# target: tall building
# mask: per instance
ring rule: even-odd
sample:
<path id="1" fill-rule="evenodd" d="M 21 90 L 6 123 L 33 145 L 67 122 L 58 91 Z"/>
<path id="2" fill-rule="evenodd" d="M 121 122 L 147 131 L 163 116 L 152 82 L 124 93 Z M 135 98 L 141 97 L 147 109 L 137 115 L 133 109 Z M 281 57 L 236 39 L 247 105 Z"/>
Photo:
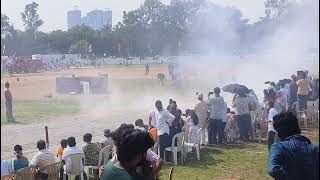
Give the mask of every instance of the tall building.
<path id="1" fill-rule="evenodd" d="M 94 10 L 88 13 L 87 14 L 87 25 L 93 29 L 96 30 L 102 29 L 103 27 L 103 11 L 99 10 Z"/>
<path id="2" fill-rule="evenodd" d="M 109 9 L 105 9 L 107 10 L 94 10 L 87 13 L 87 16 L 81 17 L 81 11 L 79 10 L 68 11 L 67 16 L 68 25 L 68 29 L 69 29 L 75 26 L 84 24 L 85 25 L 90 27 L 95 30 L 99 30 L 107 26 L 111 28 L 112 26 L 112 11 Z"/>
<path id="3" fill-rule="evenodd" d="M 71 10 L 73 11 L 68 11 L 67 14 L 67 23 L 68 29 L 70 29 L 78 25 L 81 25 L 81 11 L 79 10 Z"/>
<path id="4" fill-rule="evenodd" d="M 112 11 L 109 9 L 108 9 L 104 11 L 103 14 L 103 25 L 105 26 L 109 26 L 107 27 L 112 28 Z"/>

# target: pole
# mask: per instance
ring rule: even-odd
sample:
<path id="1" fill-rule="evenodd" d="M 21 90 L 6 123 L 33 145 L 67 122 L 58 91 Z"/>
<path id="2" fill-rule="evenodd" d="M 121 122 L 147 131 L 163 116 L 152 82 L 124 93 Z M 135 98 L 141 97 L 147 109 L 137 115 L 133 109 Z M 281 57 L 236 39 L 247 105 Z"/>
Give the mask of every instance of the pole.
<path id="1" fill-rule="evenodd" d="M 48 128 L 49 127 L 45 126 L 45 132 L 46 140 L 47 148 L 49 148 L 49 141 L 48 132 Z"/>
<path id="2" fill-rule="evenodd" d="M 170 172 L 168 179 L 168 180 L 172 180 L 173 178 L 173 173 L 174 167 L 171 167 Z"/>

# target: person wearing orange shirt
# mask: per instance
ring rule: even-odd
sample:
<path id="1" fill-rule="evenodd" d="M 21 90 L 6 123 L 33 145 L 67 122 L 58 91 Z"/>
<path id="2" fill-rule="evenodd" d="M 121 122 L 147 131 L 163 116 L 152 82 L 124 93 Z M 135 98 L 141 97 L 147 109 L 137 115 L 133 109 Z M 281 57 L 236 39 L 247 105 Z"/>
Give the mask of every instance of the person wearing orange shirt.
<path id="1" fill-rule="evenodd" d="M 57 153 L 57 157 L 60 158 L 63 156 L 63 151 L 67 146 L 67 140 L 66 139 L 62 139 L 61 142 L 61 147 L 58 148 Z"/>

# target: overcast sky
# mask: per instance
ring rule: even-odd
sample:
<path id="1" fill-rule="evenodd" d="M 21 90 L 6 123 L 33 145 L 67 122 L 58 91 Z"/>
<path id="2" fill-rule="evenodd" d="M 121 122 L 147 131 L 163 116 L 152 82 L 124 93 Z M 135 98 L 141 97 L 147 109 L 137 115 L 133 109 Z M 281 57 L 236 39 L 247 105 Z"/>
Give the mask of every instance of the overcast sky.
<path id="1" fill-rule="evenodd" d="M 143 0 L 1 0 L 1 13 L 5 14 L 10 18 L 10 22 L 18 29 L 23 29 L 23 26 L 20 13 L 23 12 L 25 5 L 34 1 L 39 4 L 39 13 L 40 17 L 44 20 L 44 24 L 40 28 L 40 30 L 46 32 L 54 30 L 67 30 L 67 20 L 66 15 L 67 11 L 74 9 L 74 6 L 78 6 L 78 9 L 81 10 L 82 16 L 86 15 L 86 13 L 92 10 L 99 9 L 104 10 L 102 9 L 110 8 L 113 13 L 113 24 L 121 20 L 123 10 L 127 11 L 135 9 L 139 7 L 143 2 Z M 217 4 L 223 6 L 229 6 L 237 8 L 241 10 L 244 18 L 250 19 L 250 22 L 256 22 L 260 17 L 264 16 L 264 0 L 209 0 Z M 169 0 L 160 0 L 167 4 L 171 1 Z"/>

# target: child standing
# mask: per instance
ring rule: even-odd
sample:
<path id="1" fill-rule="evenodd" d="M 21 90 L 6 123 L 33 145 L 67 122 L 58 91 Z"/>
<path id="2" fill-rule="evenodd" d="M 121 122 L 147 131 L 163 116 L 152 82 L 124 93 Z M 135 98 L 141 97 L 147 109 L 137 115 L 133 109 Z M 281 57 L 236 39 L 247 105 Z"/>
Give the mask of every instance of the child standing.
<path id="1" fill-rule="evenodd" d="M 198 143 L 197 138 L 196 132 L 197 134 L 197 132 L 200 128 L 198 124 L 199 124 L 199 121 L 197 116 L 195 112 L 193 111 L 185 111 L 188 112 L 187 116 L 188 117 L 183 119 L 185 122 L 188 127 L 189 125 L 188 138 L 188 142 L 191 143 Z M 198 138 L 200 138 L 199 136 Z"/>

